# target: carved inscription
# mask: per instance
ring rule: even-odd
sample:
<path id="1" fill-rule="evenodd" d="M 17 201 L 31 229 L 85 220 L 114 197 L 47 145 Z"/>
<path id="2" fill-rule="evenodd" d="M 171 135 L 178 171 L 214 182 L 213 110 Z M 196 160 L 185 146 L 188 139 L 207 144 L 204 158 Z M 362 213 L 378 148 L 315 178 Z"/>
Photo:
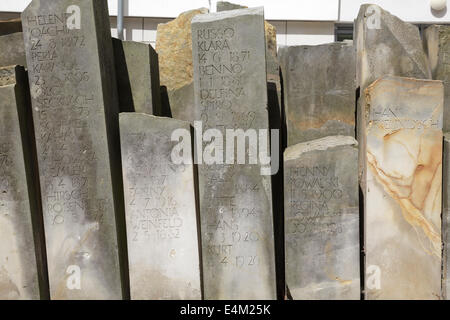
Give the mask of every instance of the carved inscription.
<path id="1" fill-rule="evenodd" d="M 273 237 L 270 177 L 261 177 L 259 165 L 217 163 L 199 165 L 200 202 L 205 290 L 205 299 L 249 299 L 253 298 L 270 299 L 275 296 Z M 262 11 L 260 16 L 245 16 L 243 9 L 242 15 L 228 19 L 198 23 L 194 17 L 192 28 L 196 109 L 196 119 L 202 121 L 203 130 L 213 129 L 225 136 L 227 129 L 267 129 L 268 124 L 263 22 Z M 214 140 L 203 137 L 203 149 L 213 157 L 217 153 L 224 153 L 222 148 L 211 149 Z M 252 146 L 246 138 L 245 153 L 248 160 Z"/>
<path id="2" fill-rule="evenodd" d="M 35 127 L 49 268 L 51 294 L 54 299 L 120 298 L 121 294 L 114 207 L 107 130 L 105 117 L 110 117 L 114 110 L 113 102 L 105 105 L 105 95 L 112 96 L 105 88 L 101 71 L 112 57 L 99 51 L 106 49 L 97 44 L 102 34 L 95 22 L 104 11 L 104 3 L 95 3 L 96 9 L 92 8 L 93 4 L 87 1 L 65 2 L 54 3 L 47 0 L 34 0 L 22 15 L 23 30 L 26 50 Z M 79 270 L 76 275 L 80 285 L 68 285 L 66 270 Z M 102 67 L 98 60 L 99 53 L 104 61 Z"/>

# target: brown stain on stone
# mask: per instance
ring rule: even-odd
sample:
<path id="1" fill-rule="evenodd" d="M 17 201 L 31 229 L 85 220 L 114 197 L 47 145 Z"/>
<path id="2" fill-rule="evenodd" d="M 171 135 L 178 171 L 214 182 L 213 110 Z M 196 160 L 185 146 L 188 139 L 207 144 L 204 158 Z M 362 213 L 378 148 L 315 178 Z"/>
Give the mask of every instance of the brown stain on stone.
<path id="1" fill-rule="evenodd" d="M 331 241 L 327 241 L 326 246 L 325 244 L 324 250 L 326 257 L 327 263 L 326 261 L 325 268 L 325 272 L 328 278 L 333 281 L 337 281 L 342 285 L 350 285 L 352 282 L 352 280 L 348 280 L 342 279 L 338 276 L 335 273 L 332 267 L 333 266 L 332 257 L 332 245 Z"/>
<path id="2" fill-rule="evenodd" d="M 367 162 L 371 170 L 377 181 L 381 184 L 383 188 L 401 207 L 403 218 L 418 232 L 417 227 L 430 240 L 431 249 L 423 248 L 426 252 L 440 258 L 441 250 L 441 240 L 440 233 L 426 217 L 424 213 L 426 200 L 432 197 L 435 201 L 437 194 L 432 194 L 433 185 L 437 184 L 441 184 L 440 179 L 439 170 L 442 164 L 441 144 L 437 142 L 442 140 L 442 133 L 437 130 L 427 134 L 430 134 L 428 141 L 438 141 L 434 144 L 423 142 L 423 136 L 420 141 L 420 148 L 416 160 L 416 167 L 412 177 L 404 177 L 394 176 L 387 173 L 380 167 L 374 155 L 369 151 L 367 151 Z M 384 136 L 385 143 L 389 143 L 391 139 L 395 136 L 394 132 L 389 135 Z M 410 190 L 405 196 L 400 193 L 406 189 Z"/>
<path id="3" fill-rule="evenodd" d="M 193 78 L 192 44 L 191 27 L 191 21 L 195 15 L 208 13 L 208 9 L 204 8 L 200 8 L 181 13 L 177 18 L 165 24 L 158 24 L 157 29 L 156 50 L 158 54 L 160 79 L 161 86 L 166 86 L 168 90 L 174 90 L 182 87 L 192 82 Z"/>

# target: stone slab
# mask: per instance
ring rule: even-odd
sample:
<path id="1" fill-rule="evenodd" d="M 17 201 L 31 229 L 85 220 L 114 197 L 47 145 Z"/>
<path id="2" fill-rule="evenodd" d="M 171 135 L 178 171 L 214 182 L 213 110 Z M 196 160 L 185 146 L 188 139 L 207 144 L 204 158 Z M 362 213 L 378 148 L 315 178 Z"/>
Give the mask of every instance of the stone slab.
<path id="1" fill-rule="evenodd" d="M 48 298 L 48 287 L 46 271 L 45 251 L 43 239 L 42 211 L 40 205 L 39 185 L 36 181 L 34 157 L 35 155 L 27 75 L 23 67 L 14 67 L 0 68 L 0 238 L 0 300 L 10 300 L 14 299 L 27 300 L 35 300 Z"/>
<path id="2" fill-rule="evenodd" d="M 444 103 L 443 130 L 445 132 L 450 132 L 450 51 L 450 27 L 445 25 L 433 25 L 425 29 L 423 36 L 424 45 L 429 61 L 433 79 L 443 81 L 444 87 Z"/>
<path id="3" fill-rule="evenodd" d="M 367 88 L 365 94 L 368 108 L 365 119 L 366 125 L 366 152 L 363 160 L 367 169 L 365 173 L 366 186 L 363 190 L 365 211 L 364 221 L 365 229 L 365 297 L 370 300 L 379 299 L 439 299 L 441 295 L 441 212 L 443 84 L 439 81 L 425 80 L 387 76 L 376 81 Z"/>
<path id="4" fill-rule="evenodd" d="M 192 154 L 190 164 L 175 164 L 171 159 L 172 151 L 179 141 L 172 142 L 171 136 L 174 131 L 180 129 L 185 131 L 189 140 L 187 144 L 192 151 L 191 125 L 184 121 L 135 113 L 120 113 L 120 120 L 124 188 L 125 194 L 131 298 L 158 300 L 162 299 L 175 300 L 185 299 L 192 300 L 201 299 L 201 280 L 199 246 L 199 231 L 197 227 L 197 210 L 195 176 Z"/>
<path id="5" fill-rule="evenodd" d="M 347 42 L 332 43 L 314 46 L 285 46 L 280 48 L 279 56 L 283 79 L 285 113 L 287 130 L 287 142 L 288 146 L 307 141 L 334 135 L 355 136 L 355 50 L 352 44 Z"/>
<path id="6" fill-rule="evenodd" d="M 119 100 L 119 107 L 121 112 L 131 112 L 144 113 L 152 115 L 161 115 L 161 101 L 159 77 L 158 55 L 151 45 L 143 43 L 131 41 L 122 41 L 113 37 L 113 42 Z"/>
<path id="7" fill-rule="evenodd" d="M 356 139 L 349 136 L 330 136 L 288 147 L 284 154 L 285 182 L 285 216 L 286 284 L 292 298 L 302 300 L 360 300 L 360 276 L 359 217 L 357 163 L 358 152 Z"/>
<path id="8" fill-rule="evenodd" d="M 117 91 L 107 1 L 81 0 L 33 0 L 22 14 L 23 29 L 29 70 L 30 87 L 36 138 L 45 228 L 51 298 L 56 300 L 63 299 L 121 299 L 127 296 L 126 254 L 123 247 L 125 242 L 122 179 L 121 175 Z"/>
<path id="9" fill-rule="evenodd" d="M 199 184 L 203 267 L 204 295 L 205 299 L 276 299 L 274 239 L 271 186 L 270 176 L 261 176 L 261 164 L 236 164 L 236 161 L 224 165 L 220 147 L 217 150 L 218 158 L 217 162 L 199 164 Z M 225 135 L 226 129 L 268 129 L 267 91 L 263 8 L 234 10 L 195 16 L 192 21 L 192 35 L 194 67 L 195 119 L 200 121 L 204 131 L 216 128 L 215 134 Z M 253 141 L 244 151 L 248 155 L 250 148 L 254 148 Z M 204 148 L 210 144 L 203 143 Z"/>
<path id="10" fill-rule="evenodd" d="M 14 65 L 20 65 L 25 67 L 27 66 L 23 35 L 21 31 L 17 33 L 14 33 L 0 36 L 0 67 L 4 67 Z"/>

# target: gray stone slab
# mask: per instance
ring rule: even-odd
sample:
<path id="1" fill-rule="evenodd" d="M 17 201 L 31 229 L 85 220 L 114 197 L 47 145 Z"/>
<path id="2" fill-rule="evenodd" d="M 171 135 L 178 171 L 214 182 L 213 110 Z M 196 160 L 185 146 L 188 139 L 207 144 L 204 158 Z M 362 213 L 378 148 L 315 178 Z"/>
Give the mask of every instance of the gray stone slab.
<path id="1" fill-rule="evenodd" d="M 450 270 L 449 265 L 450 237 L 450 213 L 449 215 L 450 207 L 450 134 L 445 132 L 443 143 L 443 181 L 442 198 L 443 202 L 442 215 L 442 228 L 443 250 L 443 255 L 442 257 L 443 261 L 442 290 L 443 298 L 447 300 L 450 298 Z"/>
<path id="2" fill-rule="evenodd" d="M 426 28 L 423 35 L 424 39 L 423 40 L 425 49 L 429 60 L 432 73 L 432 78 L 436 80 L 442 80 L 444 85 L 444 103 L 443 130 L 445 132 L 450 132 L 450 38 L 450 26 L 442 25 L 434 25 Z"/>
<path id="3" fill-rule="evenodd" d="M 0 231 L 0 300 L 21 299 L 43 299 L 48 298 L 48 291 L 43 236 L 42 213 L 39 196 L 39 184 L 36 183 L 32 129 L 31 110 L 27 77 L 23 67 L 0 68 Z"/>
<path id="4" fill-rule="evenodd" d="M 366 113 L 366 149 L 363 160 L 367 169 L 365 173 L 366 184 L 364 189 L 365 261 L 365 297 L 370 300 L 379 299 L 441 299 L 441 270 L 442 150 L 443 85 L 441 81 L 425 80 L 387 76 L 376 81 L 366 89 L 366 96 L 369 108 Z"/>
<path id="5" fill-rule="evenodd" d="M 355 136 L 355 53 L 353 45 L 347 42 L 339 42 L 313 46 L 290 46 L 280 47 L 279 56 L 283 79 L 284 100 L 287 131 L 287 140 L 288 146 L 332 135 Z"/>
<path id="6" fill-rule="evenodd" d="M 357 119 L 363 119 L 367 107 L 365 89 L 373 82 L 379 78 L 387 75 L 425 79 L 431 79 L 430 67 L 423 49 L 422 42 L 417 26 L 403 21 L 377 5 L 365 4 L 361 6 L 354 24 L 354 42 L 357 51 L 356 58 L 356 85 L 359 89 L 360 95 L 357 112 Z M 363 188 L 365 183 L 363 174 L 364 166 L 362 162 L 365 151 L 365 120 L 357 121 L 357 139 L 359 143 L 360 177 L 361 184 Z"/>
<path id="7" fill-rule="evenodd" d="M 21 65 L 26 67 L 26 57 L 25 52 L 24 41 L 22 32 L 17 32 L 19 33 L 14 33 L 0 36 L 0 67 L 15 65 Z"/>
<path id="8" fill-rule="evenodd" d="M 199 184 L 203 267 L 204 295 L 205 299 L 276 299 L 273 221 L 270 176 L 261 175 L 261 164 L 235 164 L 224 164 L 219 161 L 213 164 L 199 163 Z M 265 65 L 265 48 L 263 8 L 235 10 L 195 16 L 192 21 L 192 35 L 194 67 L 195 107 L 195 119 L 202 121 L 203 130 L 216 129 L 224 136 L 226 129 L 268 129 L 267 88 Z M 222 159 L 219 149 L 217 150 L 220 159 Z M 249 154 L 249 146 L 245 151 Z M 256 147 L 250 143 L 251 148 Z"/>
<path id="9" fill-rule="evenodd" d="M 152 115 L 161 115 L 161 101 L 159 75 L 158 56 L 156 52 L 150 44 L 131 41 L 123 41 L 113 38 L 113 42 L 119 100 L 119 107 L 121 112 L 133 112 L 144 113 Z"/>
<path id="10" fill-rule="evenodd" d="M 285 182 L 285 215 L 286 285 L 292 298 L 302 300 L 354 300 L 360 298 L 359 216 L 357 166 L 358 153 L 356 140 L 349 136 L 331 136 L 288 147 L 284 154 Z"/>
<path id="11" fill-rule="evenodd" d="M 171 141 L 171 136 L 174 131 L 180 129 L 185 131 L 189 140 L 187 144 L 192 151 L 191 127 L 188 122 L 178 120 L 135 113 L 120 113 L 120 120 L 124 189 L 125 195 L 131 299 L 169 300 L 178 299 L 201 299 L 199 236 L 197 225 L 196 189 L 192 154 L 190 164 L 176 164 L 172 161 L 171 154 L 178 141 Z"/>
<path id="12" fill-rule="evenodd" d="M 22 14 L 23 29 L 29 70 L 30 87 L 33 109 L 33 118 L 35 127 L 45 229 L 51 299 L 120 299 L 127 296 L 125 268 L 120 269 L 120 259 L 126 263 L 126 257 L 119 256 L 125 241 L 123 202 L 117 91 L 107 1 L 81 0 L 33 0 Z M 122 274 L 123 288 L 121 282 L 121 269 Z"/>

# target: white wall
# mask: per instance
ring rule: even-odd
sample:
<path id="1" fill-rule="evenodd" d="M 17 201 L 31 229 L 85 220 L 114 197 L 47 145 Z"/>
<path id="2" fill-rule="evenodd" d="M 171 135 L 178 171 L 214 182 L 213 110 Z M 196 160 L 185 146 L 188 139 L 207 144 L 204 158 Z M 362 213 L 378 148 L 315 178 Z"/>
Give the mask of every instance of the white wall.
<path id="1" fill-rule="evenodd" d="M 377 4 L 406 21 L 425 23 L 450 23 L 450 0 L 448 0 L 449 8 L 437 14 L 432 12 L 428 0 L 307 0 L 230 0 L 230 2 L 248 6 L 265 6 L 265 16 L 277 29 L 277 41 L 278 45 L 320 44 L 334 41 L 334 22 L 351 23 L 356 17 L 361 4 L 368 2 Z M 124 35 L 127 40 L 144 41 L 154 44 L 156 37 L 156 30 L 157 24 L 166 22 L 183 12 L 194 8 L 205 7 L 214 12 L 217 0 L 124 0 L 125 4 Z M 31 0 L 0 0 L 0 19 L 15 17 L 26 7 Z M 108 0 L 113 36 L 117 36 L 116 22 L 117 6 L 117 0 Z"/>

